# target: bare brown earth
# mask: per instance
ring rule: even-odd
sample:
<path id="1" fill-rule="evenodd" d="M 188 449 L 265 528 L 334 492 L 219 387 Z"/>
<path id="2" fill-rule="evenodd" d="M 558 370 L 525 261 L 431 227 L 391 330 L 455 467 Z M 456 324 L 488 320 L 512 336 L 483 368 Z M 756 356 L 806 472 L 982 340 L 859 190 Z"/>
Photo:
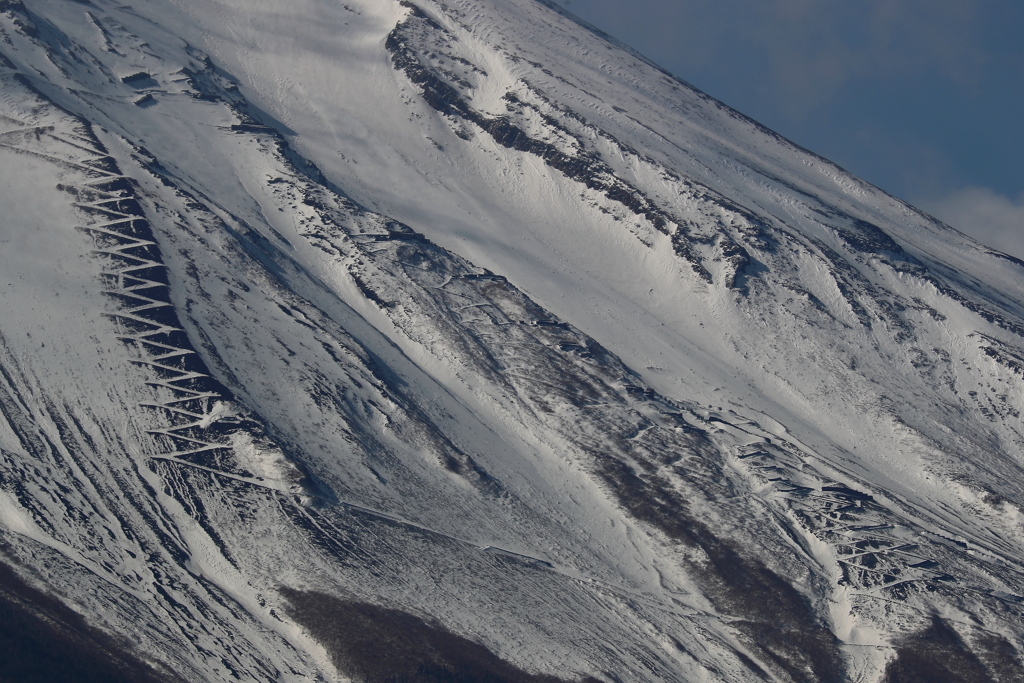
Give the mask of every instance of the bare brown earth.
<path id="1" fill-rule="evenodd" d="M 372 683 L 569 683 L 564 679 L 549 675 L 528 673 L 501 659 L 482 645 L 450 632 L 415 615 L 397 610 L 320 593 L 283 588 L 282 593 L 291 603 L 291 616 L 308 630 L 328 652 L 337 668 L 355 680 Z M 594 678 L 586 678 L 579 683 L 599 683 Z"/>

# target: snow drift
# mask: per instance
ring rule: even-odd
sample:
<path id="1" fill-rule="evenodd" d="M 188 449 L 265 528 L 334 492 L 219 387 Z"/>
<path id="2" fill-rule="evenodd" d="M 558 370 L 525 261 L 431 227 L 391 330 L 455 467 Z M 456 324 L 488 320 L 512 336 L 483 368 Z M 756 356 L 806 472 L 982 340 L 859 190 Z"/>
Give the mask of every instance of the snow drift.
<path id="1" fill-rule="evenodd" d="M 3 0 L 0 4 L 0 560 L 0 598 L 12 616 L 0 639 L 29 653 L 0 672 L 43 680 L 755 681 L 1022 680 L 1024 263 L 985 247 L 711 99 L 549 3 L 526 0 L 171 1 Z"/>

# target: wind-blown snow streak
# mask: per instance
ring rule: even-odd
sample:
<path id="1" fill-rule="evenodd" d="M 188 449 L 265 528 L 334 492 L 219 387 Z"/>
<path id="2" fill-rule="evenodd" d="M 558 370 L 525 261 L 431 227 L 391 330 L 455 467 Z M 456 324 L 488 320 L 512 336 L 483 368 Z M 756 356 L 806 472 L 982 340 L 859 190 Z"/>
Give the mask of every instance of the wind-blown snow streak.
<path id="1" fill-rule="evenodd" d="M 34 595 L 52 594 L 151 676 L 192 680 L 381 680 L 413 670 L 426 681 L 489 675 L 499 680 L 896 681 L 912 670 L 938 681 L 1024 679 L 1024 506 L 1021 409 L 1024 405 L 1024 264 L 981 246 L 699 93 L 552 8 L 532 0 L 381 0 L 258 2 L 0 2 L 0 245 L 0 560 L 28 587 L 0 595 L 72 630 L 85 627 Z"/>

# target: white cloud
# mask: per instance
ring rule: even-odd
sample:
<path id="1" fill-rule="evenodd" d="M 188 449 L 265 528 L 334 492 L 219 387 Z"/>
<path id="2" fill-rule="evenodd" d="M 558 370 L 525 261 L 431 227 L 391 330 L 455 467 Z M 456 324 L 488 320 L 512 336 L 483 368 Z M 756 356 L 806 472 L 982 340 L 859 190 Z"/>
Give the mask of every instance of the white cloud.
<path id="1" fill-rule="evenodd" d="M 988 188 L 968 187 L 940 198 L 918 202 L 921 207 L 941 220 L 987 245 L 1005 253 L 1024 259 L 1024 192 L 1015 200 L 995 192 Z"/>

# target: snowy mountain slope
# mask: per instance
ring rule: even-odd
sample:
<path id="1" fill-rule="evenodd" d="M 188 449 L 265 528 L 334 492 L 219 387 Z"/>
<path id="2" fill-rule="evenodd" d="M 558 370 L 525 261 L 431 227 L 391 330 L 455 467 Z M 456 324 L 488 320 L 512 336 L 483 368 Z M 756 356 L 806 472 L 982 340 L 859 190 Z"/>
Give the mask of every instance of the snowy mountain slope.
<path id="1" fill-rule="evenodd" d="M 56 596 L 152 675 L 197 680 L 450 679 L 459 675 L 514 680 L 904 680 L 909 671 L 937 680 L 1014 680 L 1021 677 L 1021 494 L 1022 264 L 977 244 L 694 91 L 544 5 L 529 1 L 291 3 L 87 3 L 38 1 L 1 5 L 3 205 L 0 530 L 5 560 L 24 584 Z M 68 622 L 33 593 L 18 588 L 3 598 L 51 622 Z"/>

